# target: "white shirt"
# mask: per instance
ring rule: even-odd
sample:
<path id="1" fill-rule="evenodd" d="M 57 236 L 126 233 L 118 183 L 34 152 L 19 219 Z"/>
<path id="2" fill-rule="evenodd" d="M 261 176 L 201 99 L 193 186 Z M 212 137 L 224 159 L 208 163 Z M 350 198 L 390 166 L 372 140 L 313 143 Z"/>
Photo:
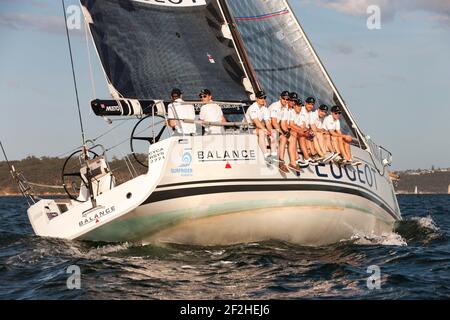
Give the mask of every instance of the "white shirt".
<path id="1" fill-rule="evenodd" d="M 306 125 L 306 120 L 304 112 L 296 113 L 294 109 L 292 109 L 290 114 L 290 118 L 289 122 L 292 123 L 293 123 L 298 126 L 301 127 L 304 125 Z"/>
<path id="2" fill-rule="evenodd" d="M 338 120 L 334 120 L 332 115 L 329 115 L 325 118 L 324 123 L 324 129 L 329 130 L 341 130 L 340 122 L 338 118 Z"/>
<path id="3" fill-rule="evenodd" d="M 168 109 L 168 119 L 182 119 L 195 120 L 195 110 L 193 105 L 187 104 L 182 104 L 183 100 L 178 98 L 174 103 L 169 104 Z M 177 120 L 175 128 L 179 134 L 187 134 L 196 133 L 196 127 L 195 123 L 186 123 L 182 121 Z"/>
<path id="4" fill-rule="evenodd" d="M 293 117 L 293 113 L 295 113 L 295 111 L 293 109 L 285 108 L 281 111 L 281 121 L 287 121 L 289 123 L 292 117 Z"/>
<path id="5" fill-rule="evenodd" d="M 248 123 L 254 123 L 254 119 L 258 119 L 262 121 L 270 120 L 270 114 L 268 108 L 265 106 L 259 106 L 255 101 L 248 109 L 245 116 Z"/>
<path id="6" fill-rule="evenodd" d="M 271 118 L 275 118 L 279 121 L 277 122 L 281 121 L 282 117 L 283 109 L 287 108 L 287 106 L 283 106 L 281 103 L 281 101 L 277 101 L 269 106 L 268 110 Z"/>
<path id="7" fill-rule="evenodd" d="M 325 129 L 325 118 L 327 117 L 320 118 L 317 113 L 317 117 L 315 117 L 314 124 L 316 125 L 317 129 Z"/>
<path id="8" fill-rule="evenodd" d="M 317 111 L 312 111 L 308 112 L 305 107 L 303 107 L 301 112 L 304 116 L 305 122 L 305 124 L 307 128 L 311 128 L 312 125 L 315 124 L 315 121 L 318 116 Z"/>
<path id="9" fill-rule="evenodd" d="M 200 117 L 199 115 L 200 120 L 210 122 L 222 122 L 223 114 L 222 110 L 220 106 L 214 103 L 210 103 L 203 105 L 200 110 Z M 204 131 L 208 134 L 222 134 L 224 131 L 224 127 L 218 126 L 207 126 Z"/>

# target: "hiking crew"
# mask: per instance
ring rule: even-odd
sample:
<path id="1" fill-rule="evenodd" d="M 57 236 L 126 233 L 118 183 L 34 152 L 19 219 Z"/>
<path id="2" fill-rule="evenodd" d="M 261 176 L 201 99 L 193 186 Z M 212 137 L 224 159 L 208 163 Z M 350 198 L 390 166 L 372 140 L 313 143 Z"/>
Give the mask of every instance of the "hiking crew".
<path id="1" fill-rule="evenodd" d="M 278 161 L 278 157 L 276 145 L 275 137 L 272 132 L 271 120 L 268 108 L 266 106 L 266 95 L 264 91 L 260 91 L 256 93 L 256 101 L 248 109 L 245 116 L 247 122 L 255 127 L 254 132 L 258 137 L 258 143 L 260 147 L 263 152 L 265 160 L 270 162 L 272 161 Z M 269 140 L 270 146 L 270 152 L 267 148 L 267 139 Z"/>
<path id="2" fill-rule="evenodd" d="M 340 120 L 342 112 L 338 106 L 333 106 L 331 109 L 331 113 L 324 121 L 324 126 L 330 135 L 331 139 L 331 143 L 333 147 L 335 152 L 339 153 L 340 157 L 339 162 L 344 165 L 352 165 L 357 166 L 362 163 L 359 161 L 354 161 L 352 157 L 351 151 L 350 144 L 353 140 L 351 136 L 343 134 L 341 130 Z"/>

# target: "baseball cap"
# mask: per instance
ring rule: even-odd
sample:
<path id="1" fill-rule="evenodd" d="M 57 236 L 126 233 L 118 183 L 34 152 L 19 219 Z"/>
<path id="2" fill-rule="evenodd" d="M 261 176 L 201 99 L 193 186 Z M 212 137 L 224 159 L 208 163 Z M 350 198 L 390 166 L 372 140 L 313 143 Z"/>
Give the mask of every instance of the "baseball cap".
<path id="1" fill-rule="evenodd" d="M 323 104 L 319 106 L 319 110 L 326 111 L 330 110 L 329 109 L 329 107 L 327 105 Z"/>
<path id="2" fill-rule="evenodd" d="M 299 99 L 299 97 L 297 93 L 296 92 L 293 92 L 289 93 L 289 100 L 295 101 Z"/>
<path id="3" fill-rule="evenodd" d="M 289 91 L 283 91 L 280 95 L 280 97 L 289 97 Z"/>
<path id="4" fill-rule="evenodd" d="M 255 93 L 257 94 L 255 94 L 256 98 L 261 99 L 265 99 L 266 97 L 266 93 L 262 90 L 259 91 Z"/>
<path id="5" fill-rule="evenodd" d="M 306 103 L 313 103 L 313 105 L 316 101 L 314 97 L 309 97 L 306 99 Z"/>
<path id="6" fill-rule="evenodd" d="M 202 89 L 199 94 L 200 95 L 211 95 L 211 91 L 208 89 Z"/>
<path id="7" fill-rule="evenodd" d="M 339 106 L 334 106 L 331 108 L 331 112 L 334 113 L 340 113 L 342 112 Z"/>

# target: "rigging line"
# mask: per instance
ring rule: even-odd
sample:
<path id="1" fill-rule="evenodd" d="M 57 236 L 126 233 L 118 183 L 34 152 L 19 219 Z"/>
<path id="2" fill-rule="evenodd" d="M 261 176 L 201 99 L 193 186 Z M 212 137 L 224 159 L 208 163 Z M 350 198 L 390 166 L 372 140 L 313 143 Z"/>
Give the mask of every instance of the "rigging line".
<path id="1" fill-rule="evenodd" d="M 4 157 L 9 168 L 11 169 L 12 167 L 7 156 L 2 143 L 0 140 L 0 144 Z"/>
<path id="2" fill-rule="evenodd" d="M 55 157 L 59 158 L 63 156 L 67 155 L 76 151 L 82 148 L 82 146 L 79 146 L 71 150 L 58 155 Z"/>
<path id="3" fill-rule="evenodd" d="M 85 35 L 87 51 L 89 68 L 90 73 L 91 87 L 92 85 L 93 95 L 95 97 L 97 97 L 96 89 L 95 84 L 93 73 L 93 72 L 90 49 L 88 35 L 88 29 L 87 31 L 88 25 L 86 19 L 84 19 L 85 23 L 84 22 L 85 30 Z"/>
<path id="4" fill-rule="evenodd" d="M 119 127 L 121 125 L 126 123 L 126 121 L 133 120 L 135 119 L 132 119 L 125 118 L 123 119 L 116 119 L 113 121 L 123 121 L 115 127 L 111 129 L 107 129 L 109 130 L 105 132 L 98 136 L 91 140 L 94 141 L 94 142 L 102 137 L 108 133 Z M 71 150 L 60 154 L 55 156 L 58 158 L 67 155 L 82 148 L 82 146 L 78 146 Z"/>
<path id="5" fill-rule="evenodd" d="M 235 20 L 242 21 L 255 21 L 267 19 L 280 16 L 280 15 L 289 14 L 289 10 L 285 9 L 285 10 L 278 11 L 260 15 L 249 16 L 245 16 L 235 17 Z"/>
<path id="6" fill-rule="evenodd" d="M 128 137 L 127 139 L 123 140 L 115 145 L 114 145 L 111 147 L 105 150 L 107 152 L 130 140 Z M 152 126 L 150 125 L 144 128 L 140 131 L 139 131 L 135 134 L 140 134 L 144 132 Z M 163 123 L 163 121 L 160 121 L 160 122 L 155 125 L 157 125 L 161 123 Z"/>
<path id="7" fill-rule="evenodd" d="M 124 160 L 128 170 L 132 178 L 133 178 L 138 175 L 136 169 L 135 169 L 127 155 L 120 149 L 118 149 L 119 152 L 122 156 Z M 104 151 L 106 152 L 114 148 L 115 148 L 125 142 L 121 142 L 121 143 L 106 150 Z M 113 137 L 116 142 L 118 141 L 118 139 L 115 133 L 113 133 Z M 124 141 L 128 141 L 128 138 L 127 140 Z M 131 164 L 131 168 L 130 166 Z M 134 170 L 134 174 L 133 172 Z"/>
<path id="8" fill-rule="evenodd" d="M 124 158 L 126 164 L 130 173 L 132 178 L 134 178 L 139 175 L 138 174 L 137 171 L 131 161 L 128 155 L 125 155 Z"/>
<path id="9" fill-rule="evenodd" d="M 120 123 L 109 129 L 105 132 L 101 134 L 97 137 L 91 140 L 95 142 L 96 141 L 103 137 L 109 133 L 113 131 L 123 125 L 127 123 L 127 122 L 124 121 Z"/>
<path id="10" fill-rule="evenodd" d="M 64 21 L 67 38 L 71 63 L 73 80 L 77 104 L 78 111 L 78 115 L 79 119 L 81 132 L 82 144 L 85 145 L 85 136 L 83 124 L 79 98 L 77 85 L 75 73 L 74 66 L 72 51 L 67 21 L 66 9 L 64 0 L 61 0 L 63 9 L 64 17 Z"/>

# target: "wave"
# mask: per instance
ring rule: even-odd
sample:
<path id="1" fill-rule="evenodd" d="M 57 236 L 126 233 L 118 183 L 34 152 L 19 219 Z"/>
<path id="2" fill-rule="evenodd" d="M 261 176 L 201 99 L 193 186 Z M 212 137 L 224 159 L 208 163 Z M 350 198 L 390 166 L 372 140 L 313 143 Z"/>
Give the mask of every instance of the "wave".
<path id="1" fill-rule="evenodd" d="M 430 215 L 426 217 L 412 217 L 397 223 L 392 233 L 385 233 L 380 236 L 371 234 L 360 234 L 356 232 L 349 241 L 359 245 L 373 245 L 396 246 L 406 246 L 410 243 L 414 243 L 418 242 L 424 245 L 434 241 L 445 239 L 445 235 Z"/>
<path id="2" fill-rule="evenodd" d="M 446 239 L 445 233 L 441 231 L 437 224 L 430 215 L 426 217 L 412 217 L 406 220 L 401 221 L 396 224 L 395 228 L 395 232 L 401 235 L 408 242 L 418 242 L 422 244 L 428 244 L 435 241 L 444 240 Z"/>
<path id="3" fill-rule="evenodd" d="M 406 246 L 408 245 L 405 239 L 399 234 L 393 232 L 391 233 L 384 233 L 381 235 L 377 235 L 371 234 L 367 235 L 361 234 L 355 234 L 351 237 L 350 241 L 358 245 L 372 245 L 395 246 Z"/>

